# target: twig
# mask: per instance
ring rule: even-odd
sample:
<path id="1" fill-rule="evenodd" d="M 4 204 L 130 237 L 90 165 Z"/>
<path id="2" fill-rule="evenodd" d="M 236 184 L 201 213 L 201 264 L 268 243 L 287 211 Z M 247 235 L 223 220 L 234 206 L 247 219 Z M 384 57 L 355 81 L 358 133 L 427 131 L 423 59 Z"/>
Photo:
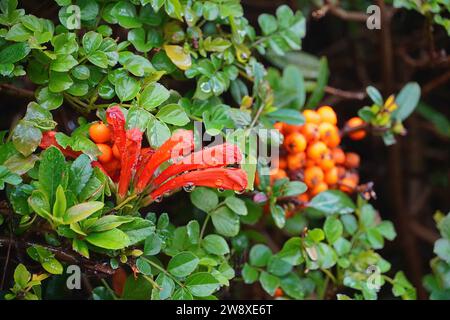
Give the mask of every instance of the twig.
<path id="1" fill-rule="evenodd" d="M 10 84 L 4 83 L 5 84 L 0 84 L 0 92 L 4 92 L 9 95 L 19 96 L 22 97 L 32 99 L 35 97 L 33 91 L 31 90 L 20 88 Z"/>
<path id="2" fill-rule="evenodd" d="M 319 19 L 326 15 L 328 12 L 339 18 L 347 21 L 351 21 L 364 22 L 367 20 L 367 14 L 363 12 L 357 11 L 347 11 L 331 3 L 329 2 L 331 1 L 326 1 L 326 5 L 319 9 L 314 12 L 313 13 L 313 17 L 317 19 Z"/>
<path id="3" fill-rule="evenodd" d="M 420 223 L 414 220 L 412 220 L 409 225 L 409 229 L 419 238 L 431 244 L 435 244 L 433 243 L 440 238 L 438 234 L 434 231 L 424 226 Z"/>
<path id="4" fill-rule="evenodd" d="M 349 99 L 362 100 L 366 97 L 366 93 L 365 92 L 357 91 L 347 91 L 329 86 L 325 86 L 325 92 L 342 98 Z"/>

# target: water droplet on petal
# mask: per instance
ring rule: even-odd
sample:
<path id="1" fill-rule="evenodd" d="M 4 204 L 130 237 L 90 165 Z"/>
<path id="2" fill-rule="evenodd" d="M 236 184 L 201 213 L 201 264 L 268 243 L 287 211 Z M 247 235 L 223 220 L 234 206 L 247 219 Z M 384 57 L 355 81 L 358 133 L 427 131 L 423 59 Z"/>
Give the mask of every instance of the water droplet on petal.
<path id="1" fill-rule="evenodd" d="M 220 193 L 224 192 L 226 190 L 223 188 L 219 188 L 216 190 Z"/>
<path id="2" fill-rule="evenodd" d="M 195 187 L 194 183 L 188 183 L 183 186 L 184 191 L 188 192 L 192 192 L 193 191 Z"/>
<path id="3" fill-rule="evenodd" d="M 245 189 L 240 189 L 242 190 L 235 190 L 235 193 L 239 195 L 244 193 L 245 191 Z"/>
<path id="4" fill-rule="evenodd" d="M 163 198 L 162 196 L 157 196 L 159 197 L 155 198 L 155 202 L 159 203 L 162 202 Z"/>

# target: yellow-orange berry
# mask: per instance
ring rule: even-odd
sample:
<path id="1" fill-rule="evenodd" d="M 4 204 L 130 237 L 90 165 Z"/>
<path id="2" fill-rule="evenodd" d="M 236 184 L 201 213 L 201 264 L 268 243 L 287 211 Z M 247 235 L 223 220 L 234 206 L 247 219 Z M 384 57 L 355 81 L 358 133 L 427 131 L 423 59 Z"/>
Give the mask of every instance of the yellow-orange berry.
<path id="1" fill-rule="evenodd" d="M 288 135 L 284 141 L 284 145 L 286 149 L 289 153 L 297 153 L 302 152 L 305 150 L 307 143 L 305 137 L 301 134 L 297 132 L 294 132 L 289 135 Z"/>
<path id="2" fill-rule="evenodd" d="M 361 118 L 357 117 L 352 117 L 354 118 L 349 119 L 346 124 L 346 127 L 350 129 L 361 127 L 365 123 Z M 349 135 L 350 139 L 355 140 L 359 140 L 364 139 L 366 135 L 366 131 L 364 129 L 360 129 L 349 133 Z"/>
<path id="3" fill-rule="evenodd" d="M 89 135 L 94 142 L 97 143 L 105 143 L 111 140 L 111 132 L 109 128 L 102 122 L 98 122 L 93 124 L 89 127 Z"/>
<path id="4" fill-rule="evenodd" d="M 335 125 L 337 124 L 337 117 L 335 111 L 329 106 L 321 106 L 317 111 L 320 117 L 322 122 L 326 122 Z"/>

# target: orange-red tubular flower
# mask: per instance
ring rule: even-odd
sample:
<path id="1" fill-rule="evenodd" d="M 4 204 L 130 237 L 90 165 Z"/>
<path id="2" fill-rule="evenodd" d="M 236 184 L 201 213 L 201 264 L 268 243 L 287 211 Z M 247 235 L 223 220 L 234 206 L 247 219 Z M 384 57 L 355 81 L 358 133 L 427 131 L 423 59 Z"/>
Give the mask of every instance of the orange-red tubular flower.
<path id="1" fill-rule="evenodd" d="M 80 155 L 81 155 L 81 152 L 74 151 L 70 148 L 66 148 L 66 149 L 59 145 L 56 139 L 56 131 L 46 131 L 48 132 L 44 132 L 41 141 L 39 145 L 42 149 L 46 149 L 50 147 L 50 146 L 54 146 L 58 148 L 66 157 L 69 157 L 75 159 Z"/>
<path id="2" fill-rule="evenodd" d="M 145 167 L 139 177 L 137 177 L 136 190 L 138 193 L 142 192 L 149 183 L 153 175 L 159 166 L 170 159 L 175 160 L 178 158 L 183 156 L 192 151 L 194 144 L 193 132 L 188 130 L 178 130 L 164 143 L 155 152 L 147 163 L 142 165 Z"/>
<path id="3" fill-rule="evenodd" d="M 121 155 L 124 155 L 126 151 L 126 139 L 125 122 L 125 118 L 123 113 L 119 106 L 115 106 L 107 109 L 106 114 L 107 122 L 112 128 L 112 138 L 118 148 Z"/>
<path id="4" fill-rule="evenodd" d="M 126 152 L 122 154 L 121 159 L 121 166 L 120 177 L 118 187 L 118 191 L 119 197 L 123 198 L 126 194 L 128 190 L 132 176 L 136 168 L 139 158 L 141 149 L 142 137 L 143 133 L 139 129 L 135 128 L 126 131 L 126 141 L 125 148 Z"/>
<path id="5" fill-rule="evenodd" d="M 169 192 L 182 187 L 187 187 L 191 188 L 197 186 L 209 187 L 214 188 L 232 190 L 239 192 L 241 192 L 247 188 L 247 175 L 244 170 L 235 168 L 210 168 L 208 169 L 193 171 L 180 175 L 170 180 L 154 190 L 144 202 L 149 203 Z"/>
<path id="6" fill-rule="evenodd" d="M 159 174 L 153 181 L 152 184 L 157 185 L 161 184 L 170 178 L 181 173 L 194 170 L 218 167 L 222 167 L 228 165 L 236 164 L 240 162 L 242 158 L 241 152 L 237 146 L 229 143 L 225 143 L 223 144 L 203 149 L 193 153 L 185 157 L 180 161 L 170 166 Z"/>

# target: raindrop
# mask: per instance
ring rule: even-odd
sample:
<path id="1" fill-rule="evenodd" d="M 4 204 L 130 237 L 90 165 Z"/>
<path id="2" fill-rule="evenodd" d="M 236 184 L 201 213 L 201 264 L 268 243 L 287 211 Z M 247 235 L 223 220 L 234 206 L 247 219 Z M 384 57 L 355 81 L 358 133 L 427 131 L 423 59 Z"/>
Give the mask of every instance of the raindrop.
<path id="1" fill-rule="evenodd" d="M 192 192 L 193 191 L 195 187 L 194 183 L 187 183 L 187 184 L 183 186 L 184 191 L 188 192 Z"/>
<path id="2" fill-rule="evenodd" d="M 219 188 L 216 190 L 220 193 L 224 192 L 226 190 L 223 188 Z"/>
<path id="3" fill-rule="evenodd" d="M 242 190 L 235 190 L 235 193 L 239 195 L 244 193 L 245 191 L 245 189 L 240 189 Z"/>
<path id="4" fill-rule="evenodd" d="M 155 198 L 155 202 L 159 203 L 162 202 L 163 198 L 162 196 L 157 196 L 159 197 Z"/>

